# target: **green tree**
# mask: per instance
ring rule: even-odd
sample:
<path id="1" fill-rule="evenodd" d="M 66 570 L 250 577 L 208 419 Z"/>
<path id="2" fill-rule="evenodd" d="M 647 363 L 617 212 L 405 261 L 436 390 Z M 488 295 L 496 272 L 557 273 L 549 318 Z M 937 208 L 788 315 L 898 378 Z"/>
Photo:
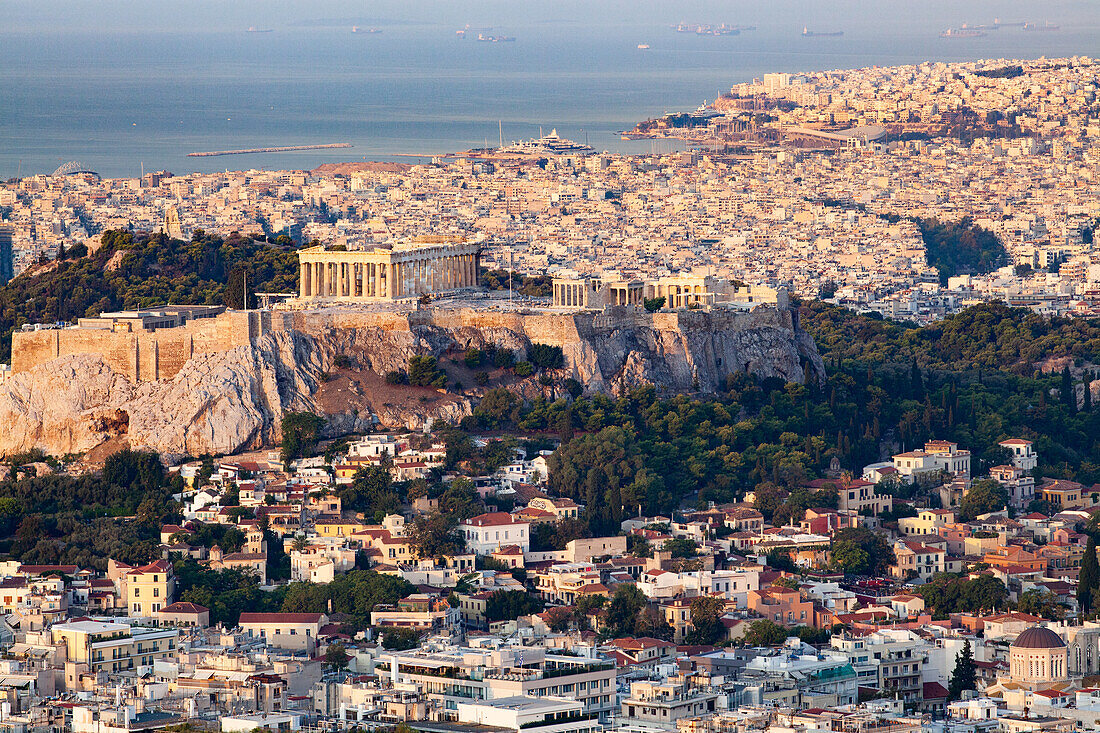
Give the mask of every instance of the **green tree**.
<path id="1" fill-rule="evenodd" d="M 282 448 L 281 455 L 283 462 L 287 463 L 301 457 L 308 457 L 313 454 L 322 428 L 324 424 L 324 418 L 316 414 L 305 412 L 288 412 L 283 415 L 281 422 L 282 438 Z"/>
<path id="2" fill-rule="evenodd" d="M 369 517 L 394 513 L 400 508 L 401 502 L 399 495 L 392 488 L 392 477 L 388 467 L 381 465 L 374 465 L 357 470 L 351 483 L 340 487 L 336 492 L 344 508 L 363 513 Z"/>
<path id="3" fill-rule="evenodd" d="M 338 672 L 343 670 L 348 666 L 350 659 L 343 644 L 337 643 L 329 646 L 326 650 L 324 657 L 324 663 L 330 670 Z"/>
<path id="4" fill-rule="evenodd" d="M 967 639 L 962 648 L 957 654 L 954 668 L 950 680 L 948 690 L 948 701 L 960 700 L 963 690 L 974 690 L 976 686 L 976 673 L 969 639 Z"/>
<path id="5" fill-rule="evenodd" d="M 164 485 L 165 481 L 165 471 L 158 454 L 150 451 L 137 451 L 126 449 L 111 454 L 104 462 L 103 473 L 104 480 L 118 486 L 129 487 L 138 491 L 151 491 Z"/>
<path id="6" fill-rule="evenodd" d="M 409 544 L 421 558 L 439 558 L 461 554 L 465 547 L 465 540 L 457 528 L 459 519 L 452 515 L 446 515 L 439 512 L 434 512 L 428 515 L 419 516 L 408 529 Z"/>
<path id="7" fill-rule="evenodd" d="M 973 579 L 961 578 L 944 574 L 935 577 L 931 582 L 917 588 L 916 593 L 924 599 L 927 608 L 938 618 L 945 618 L 952 613 L 981 613 L 997 607 L 1004 607 L 1007 597 L 1007 590 L 1002 582 L 991 574 L 985 574 Z"/>
<path id="8" fill-rule="evenodd" d="M 539 600 L 524 591 L 513 591 L 497 590 L 487 598 L 485 612 L 486 620 L 491 623 L 503 620 L 513 620 L 521 616 L 540 612 L 544 606 Z"/>
<path id="9" fill-rule="evenodd" d="M 991 479 L 978 479 L 973 482 L 970 489 L 960 503 L 960 521 L 971 521 L 981 515 L 1001 510 L 1007 506 L 1008 500 L 1007 492 L 1002 485 Z"/>
<path id="10" fill-rule="evenodd" d="M 698 545 L 695 541 L 684 538 L 670 538 L 664 542 L 661 550 L 671 552 L 671 557 L 676 558 L 691 558 L 696 556 L 698 552 Z"/>
<path id="11" fill-rule="evenodd" d="M 419 633 L 414 629 L 409 628 L 387 627 L 382 633 L 381 641 L 383 648 L 392 651 L 402 651 L 415 648 L 419 645 Z"/>
<path id="12" fill-rule="evenodd" d="M 528 351 L 528 360 L 534 366 L 540 369 L 561 369 L 564 365 L 564 357 L 562 347 L 536 343 L 533 343 Z"/>
<path id="13" fill-rule="evenodd" d="M 1077 589 L 1077 596 L 1079 605 L 1083 614 L 1088 616 L 1096 607 L 1098 597 L 1097 593 L 1100 588 L 1100 563 L 1097 558 L 1097 548 L 1094 536 L 1091 532 L 1088 537 L 1079 573 Z"/>
<path id="14" fill-rule="evenodd" d="M 466 349 L 463 355 L 463 361 L 468 368 L 473 369 L 480 367 L 484 359 L 484 353 L 475 347 L 471 347 Z"/>
<path id="15" fill-rule="evenodd" d="M 1017 607 L 1017 611 L 1052 620 L 1061 620 L 1065 615 L 1066 609 L 1058 603 L 1054 593 L 1046 589 L 1032 588 L 1020 595 Z"/>
<path id="16" fill-rule="evenodd" d="M 254 288 L 254 278 L 250 275 L 248 266 L 242 263 L 233 267 L 228 274 L 226 286 L 223 297 L 223 302 L 227 307 L 237 309 L 250 309 L 255 307 Z"/>
<path id="17" fill-rule="evenodd" d="M 609 638 L 618 638 L 630 635 L 633 631 L 637 615 L 647 606 L 648 600 L 641 590 L 632 584 L 621 584 L 606 604 L 605 635 Z"/>
<path id="18" fill-rule="evenodd" d="M 850 540 L 833 541 L 831 552 L 831 561 L 834 567 L 848 574 L 866 574 L 871 566 L 871 556 L 857 542 Z"/>
<path id="19" fill-rule="evenodd" d="M 783 644 L 791 633 L 787 628 L 768 619 L 763 619 L 751 623 L 743 639 L 744 645 L 752 647 L 771 647 Z"/>
<path id="20" fill-rule="evenodd" d="M 499 387 L 487 391 L 474 410 L 473 414 L 480 426 L 487 429 L 499 429 L 508 425 L 515 421 L 521 402 L 517 396 L 509 390 L 503 387 Z"/>
<path id="21" fill-rule="evenodd" d="M 886 573 L 895 560 L 892 548 L 882 536 L 864 527 L 842 529 L 834 534 L 832 547 L 840 549 L 841 562 L 853 562 L 861 560 L 866 556 L 865 565 L 851 564 L 852 569 L 845 572 L 880 575 Z M 863 554 L 852 552 L 853 548 L 858 548 Z"/>
<path id="22" fill-rule="evenodd" d="M 675 632 L 665 619 L 660 610 L 648 604 L 638 614 L 636 618 L 633 632 L 635 637 L 649 637 L 668 641 L 672 641 Z"/>
<path id="23" fill-rule="evenodd" d="M 447 383 L 447 376 L 437 368 L 437 359 L 433 356 L 419 355 L 421 356 L 410 356 L 408 364 L 408 383 L 413 386 L 443 388 Z"/>
<path id="24" fill-rule="evenodd" d="M 725 611 L 725 604 L 722 599 L 710 596 L 698 596 L 691 601 L 690 608 L 690 615 L 692 626 L 687 638 L 688 644 L 702 644 L 706 645 L 715 644 L 726 636 L 726 629 L 722 622 L 721 618 Z"/>
<path id="25" fill-rule="evenodd" d="M 665 306 L 666 300 L 664 296 L 648 299 L 643 299 L 643 306 L 645 310 L 651 313 L 657 312 Z"/>

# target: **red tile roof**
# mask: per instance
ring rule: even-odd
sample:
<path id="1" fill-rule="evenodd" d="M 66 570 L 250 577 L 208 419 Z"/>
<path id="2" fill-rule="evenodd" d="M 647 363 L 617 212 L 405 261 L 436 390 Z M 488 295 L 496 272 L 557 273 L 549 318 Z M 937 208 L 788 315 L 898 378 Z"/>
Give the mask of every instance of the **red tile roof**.
<path id="1" fill-rule="evenodd" d="M 478 527 L 487 526 L 496 526 L 526 523 L 517 521 L 513 516 L 505 512 L 492 512 L 476 516 L 465 521 L 465 524 Z"/>

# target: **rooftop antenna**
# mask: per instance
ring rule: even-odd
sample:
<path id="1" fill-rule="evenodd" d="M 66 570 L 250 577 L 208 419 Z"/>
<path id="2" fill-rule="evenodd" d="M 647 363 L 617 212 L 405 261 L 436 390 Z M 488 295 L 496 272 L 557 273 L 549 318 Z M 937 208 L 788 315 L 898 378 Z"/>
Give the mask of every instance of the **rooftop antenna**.
<path id="1" fill-rule="evenodd" d="M 143 161 L 141 161 L 141 176 L 144 177 L 144 170 Z"/>
<path id="2" fill-rule="evenodd" d="M 498 120 L 498 124 L 499 146 L 500 148 L 504 148 L 503 147 L 502 120 Z"/>

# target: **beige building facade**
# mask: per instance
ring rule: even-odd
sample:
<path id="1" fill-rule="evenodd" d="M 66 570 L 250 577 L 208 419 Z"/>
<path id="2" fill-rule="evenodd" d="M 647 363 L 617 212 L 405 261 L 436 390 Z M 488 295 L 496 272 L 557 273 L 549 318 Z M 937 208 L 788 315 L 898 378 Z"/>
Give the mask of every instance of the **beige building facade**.
<path id="1" fill-rule="evenodd" d="M 347 301 L 393 300 L 477 287 L 480 262 L 480 249 L 478 244 L 454 243 L 412 244 L 358 251 L 328 251 L 322 245 L 299 250 L 300 273 L 299 294 L 300 299 Z"/>

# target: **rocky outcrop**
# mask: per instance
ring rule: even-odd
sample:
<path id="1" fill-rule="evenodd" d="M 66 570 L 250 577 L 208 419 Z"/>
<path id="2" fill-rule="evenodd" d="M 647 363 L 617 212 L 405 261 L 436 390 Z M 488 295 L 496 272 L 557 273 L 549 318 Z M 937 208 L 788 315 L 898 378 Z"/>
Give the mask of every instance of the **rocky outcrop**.
<path id="1" fill-rule="evenodd" d="M 249 345 L 193 356 L 171 380 L 137 383 L 113 370 L 101 357 L 87 354 L 64 356 L 12 377 L 0 389 L 0 453 L 9 454 L 37 447 L 54 454 L 86 452 L 112 439 L 174 455 L 227 454 L 277 443 L 281 416 L 286 410 L 325 413 L 330 434 L 365 431 L 378 425 L 418 428 L 435 419 L 454 422 L 471 413 L 476 394 L 457 395 L 426 388 L 396 388 L 384 383 L 382 374 L 407 367 L 410 355 L 431 354 L 454 366 L 467 348 L 492 346 L 514 350 L 521 359 L 535 342 L 561 346 L 566 361 L 557 378 L 573 377 L 589 390 L 614 393 L 648 383 L 669 391 L 713 391 L 721 388 L 728 374 L 740 371 L 797 382 L 822 378 L 824 367 L 811 338 L 799 328 L 794 311 L 761 309 L 750 314 L 709 311 L 647 314 L 629 308 L 596 314 L 477 316 L 417 312 L 398 322 L 391 316 L 287 317 L 285 329 L 265 332 Z M 535 382 L 515 385 L 522 394 L 542 389 Z"/>

